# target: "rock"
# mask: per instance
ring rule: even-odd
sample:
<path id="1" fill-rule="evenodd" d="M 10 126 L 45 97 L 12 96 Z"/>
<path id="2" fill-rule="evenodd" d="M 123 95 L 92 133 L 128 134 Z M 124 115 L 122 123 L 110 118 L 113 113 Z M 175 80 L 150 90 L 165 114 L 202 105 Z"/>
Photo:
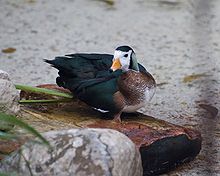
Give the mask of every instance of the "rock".
<path id="1" fill-rule="evenodd" d="M 15 115 L 19 112 L 20 108 L 19 103 L 18 105 L 19 97 L 20 99 L 19 93 L 16 89 L 14 85 L 11 81 L 8 74 L 5 72 L 1 70 L 0 71 L 0 111 L 4 112 L 8 114 Z"/>
<path id="2" fill-rule="evenodd" d="M 0 169 L 4 172 L 18 172 L 19 175 L 58 175 L 62 176 L 66 175 L 87 176 L 103 176 L 101 175 L 110 176 L 142 176 L 143 172 L 142 167 L 140 153 L 133 142 L 123 134 L 111 129 L 94 129 L 75 129 L 59 131 L 52 131 L 43 134 L 54 148 L 52 152 L 45 146 L 41 144 L 30 142 L 26 143 L 21 149 L 21 153 L 18 151 L 1 162 Z"/>
<path id="3" fill-rule="evenodd" d="M 4 158 L 7 154 L 8 155 L 14 151 L 20 148 L 22 144 L 24 144 L 25 139 L 21 139 L 21 138 L 18 140 L 19 139 L 15 140 L 8 140 L 0 139 L 0 160 Z"/>
<path id="4" fill-rule="evenodd" d="M 0 70 L 0 112 L 3 112 L 7 114 L 13 115 L 17 115 L 20 109 L 19 103 L 18 102 L 20 98 L 19 92 L 16 89 L 14 85 L 11 81 L 9 77 L 8 73 L 4 72 L 5 71 Z M 0 121 L 0 130 L 7 131 L 9 130 L 14 126 L 10 124 L 2 121 Z"/>

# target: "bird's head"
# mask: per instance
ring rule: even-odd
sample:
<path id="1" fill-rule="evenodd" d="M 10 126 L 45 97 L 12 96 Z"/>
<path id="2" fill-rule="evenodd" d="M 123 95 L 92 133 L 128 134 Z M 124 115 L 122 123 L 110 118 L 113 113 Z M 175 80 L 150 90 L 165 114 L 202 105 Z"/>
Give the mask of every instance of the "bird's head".
<path id="1" fill-rule="evenodd" d="M 134 70 L 139 71 L 139 68 L 136 56 L 134 51 L 131 47 L 127 46 L 120 46 L 115 49 L 113 60 L 113 63 L 111 67 L 112 70 L 115 71 L 119 69 L 120 69 L 125 72 L 126 71 L 128 71 L 130 69 Z"/>

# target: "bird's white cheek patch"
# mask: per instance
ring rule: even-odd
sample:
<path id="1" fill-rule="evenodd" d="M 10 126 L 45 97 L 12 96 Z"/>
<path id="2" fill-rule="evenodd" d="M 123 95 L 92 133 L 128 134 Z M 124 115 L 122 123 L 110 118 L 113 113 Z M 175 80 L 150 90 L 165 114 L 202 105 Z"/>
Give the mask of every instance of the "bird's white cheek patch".
<path id="1" fill-rule="evenodd" d="M 114 58 L 120 58 L 122 54 L 122 52 L 120 51 L 115 51 L 114 56 Z"/>

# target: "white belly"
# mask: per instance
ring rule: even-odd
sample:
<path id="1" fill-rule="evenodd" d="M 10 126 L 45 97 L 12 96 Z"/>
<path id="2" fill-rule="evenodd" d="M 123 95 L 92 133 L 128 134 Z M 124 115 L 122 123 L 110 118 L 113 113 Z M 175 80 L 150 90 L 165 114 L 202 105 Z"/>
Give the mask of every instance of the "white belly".
<path id="1" fill-rule="evenodd" d="M 125 112 L 129 112 L 128 113 L 134 112 L 141 108 L 145 105 L 145 103 L 141 103 L 136 105 L 125 106 L 123 110 L 121 111 Z"/>

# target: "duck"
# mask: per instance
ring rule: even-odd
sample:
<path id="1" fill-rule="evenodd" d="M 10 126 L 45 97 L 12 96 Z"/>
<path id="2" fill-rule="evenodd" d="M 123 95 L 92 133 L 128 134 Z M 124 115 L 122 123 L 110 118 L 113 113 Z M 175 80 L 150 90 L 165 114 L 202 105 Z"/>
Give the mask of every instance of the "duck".
<path id="1" fill-rule="evenodd" d="M 109 113 L 113 120 L 121 122 L 121 116 L 122 112 L 129 113 L 135 112 L 146 105 L 151 100 L 155 93 L 156 85 L 155 79 L 153 77 L 140 63 L 138 63 L 136 55 L 133 49 L 129 46 L 124 45 L 116 48 L 113 55 L 111 54 L 89 53 L 81 53 L 69 54 L 62 56 L 58 56 L 51 60 L 45 59 L 45 62 L 58 70 L 58 76 L 56 80 L 57 85 L 71 91 L 73 95 L 94 109 L 104 113 Z"/>

